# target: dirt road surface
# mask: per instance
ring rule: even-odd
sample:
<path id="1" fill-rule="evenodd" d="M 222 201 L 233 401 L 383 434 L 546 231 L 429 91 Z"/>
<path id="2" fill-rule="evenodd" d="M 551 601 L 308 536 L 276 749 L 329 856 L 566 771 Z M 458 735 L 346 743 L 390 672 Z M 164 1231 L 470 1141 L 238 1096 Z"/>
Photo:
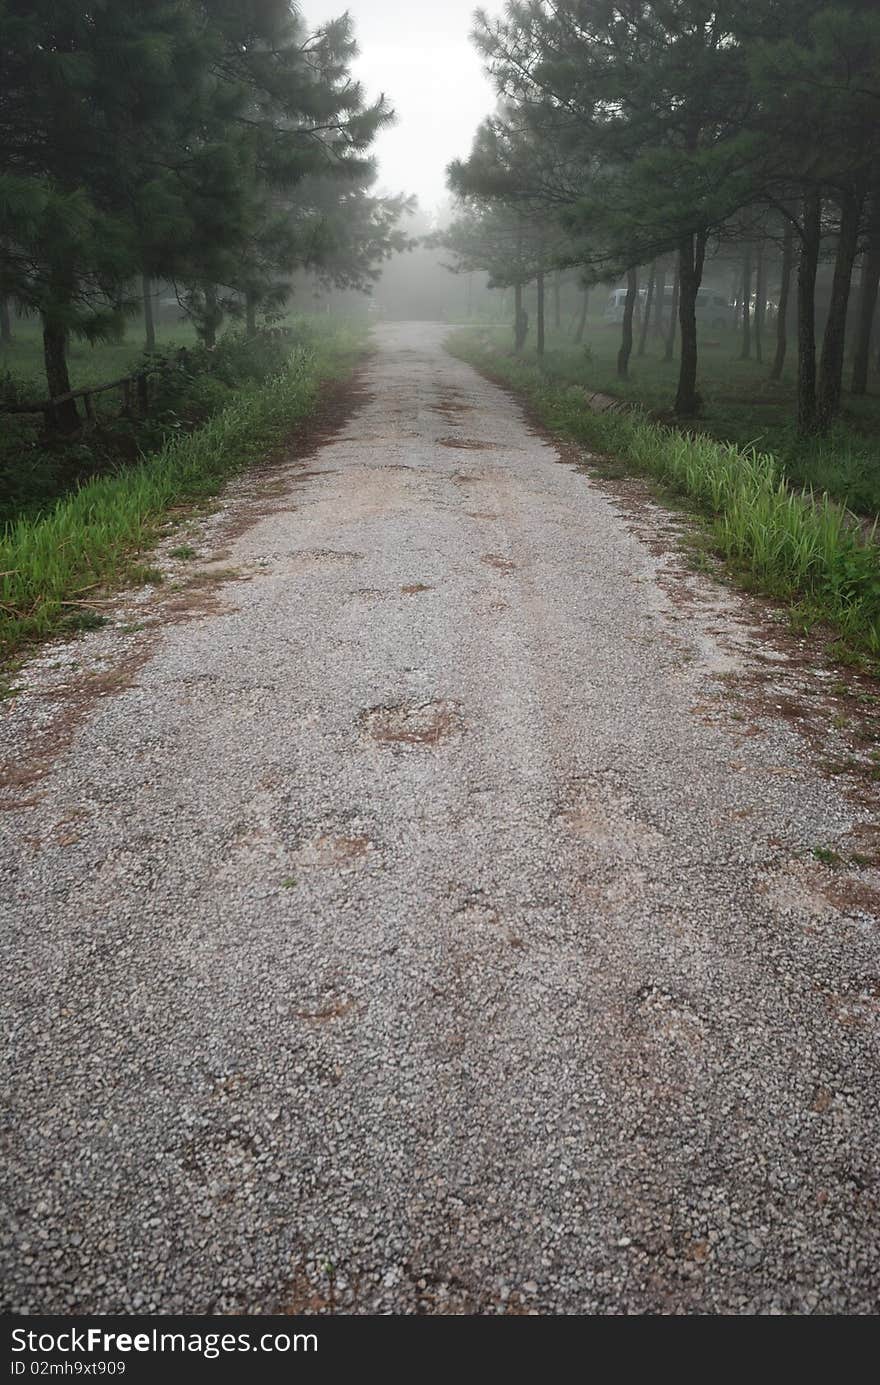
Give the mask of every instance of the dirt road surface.
<path id="1" fill-rule="evenodd" d="M 752 607 L 660 550 L 661 511 L 629 512 L 530 429 L 512 398 L 443 352 L 440 326 L 382 326 L 356 411 L 311 454 L 243 480 L 202 528 L 197 561 L 164 560 L 182 588 L 142 598 L 142 618 L 42 651 L 22 674 L 2 732 L 16 765 L 3 791 L 2 889 L 11 1041 L 4 1304 L 25 1311 L 553 1313 L 872 1312 L 880 1289 L 877 1049 L 880 977 L 877 874 L 855 849 L 877 822 L 782 711 L 800 675 L 782 649 L 750 627 Z"/>

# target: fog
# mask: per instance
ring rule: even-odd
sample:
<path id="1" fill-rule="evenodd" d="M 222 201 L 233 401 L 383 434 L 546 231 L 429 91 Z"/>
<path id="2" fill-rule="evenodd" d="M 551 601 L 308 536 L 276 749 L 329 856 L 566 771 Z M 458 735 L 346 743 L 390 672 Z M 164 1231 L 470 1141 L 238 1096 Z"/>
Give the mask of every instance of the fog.
<path id="1" fill-rule="evenodd" d="M 423 210 L 430 211 L 447 198 L 445 171 L 449 161 L 467 152 L 478 124 L 493 107 L 494 94 L 469 37 L 475 5 L 472 0 L 445 0 L 442 5 L 419 3 L 402 6 L 390 0 L 359 0 L 349 7 L 361 52 L 353 68 L 371 96 L 384 91 L 398 115 L 395 126 L 381 133 L 376 142 L 380 187 L 385 191 L 415 193 Z M 345 7 L 331 0 L 306 0 L 301 9 L 311 29 L 342 13 Z"/>

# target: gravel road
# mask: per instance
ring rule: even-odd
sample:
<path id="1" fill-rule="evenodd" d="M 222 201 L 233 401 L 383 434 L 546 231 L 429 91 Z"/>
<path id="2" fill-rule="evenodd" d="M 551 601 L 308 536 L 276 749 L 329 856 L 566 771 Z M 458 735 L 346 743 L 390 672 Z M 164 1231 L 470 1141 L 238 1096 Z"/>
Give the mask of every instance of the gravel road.
<path id="1" fill-rule="evenodd" d="M 663 512 L 634 516 L 531 430 L 511 397 L 444 353 L 440 326 L 385 325 L 363 376 L 359 408 L 304 461 L 292 459 L 232 487 L 221 511 L 194 528 L 197 559 L 158 558 L 182 590 L 131 597 L 112 627 L 41 652 L 21 675 L 1 733 L 20 770 L 6 776 L 0 862 L 11 1031 L 3 1306 L 31 1312 L 873 1313 L 880 1288 L 877 1049 L 880 985 L 877 872 L 861 857 L 842 868 L 816 860 L 877 830 L 873 810 L 825 773 L 790 717 L 748 704 L 749 676 L 758 670 L 782 707 L 796 661 L 749 625 L 751 606 L 703 576 L 676 580 L 656 538 Z"/>

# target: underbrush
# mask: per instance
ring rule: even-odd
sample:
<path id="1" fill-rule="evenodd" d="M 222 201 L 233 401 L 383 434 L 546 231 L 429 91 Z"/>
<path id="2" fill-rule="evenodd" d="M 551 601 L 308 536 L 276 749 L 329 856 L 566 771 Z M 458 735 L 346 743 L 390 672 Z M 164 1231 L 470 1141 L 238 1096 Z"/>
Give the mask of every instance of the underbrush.
<path id="1" fill-rule="evenodd" d="M 322 380 L 347 373 L 363 350 L 363 339 L 345 328 L 312 336 L 311 345 L 284 346 L 282 367 L 260 381 L 255 365 L 253 378 L 243 384 L 226 385 L 225 401 L 199 428 L 171 432 L 155 452 L 114 473 L 98 476 L 78 486 L 43 514 L 22 517 L 0 534 L 0 650 L 7 654 L 24 641 L 49 634 L 69 622 L 71 614 L 86 610 L 98 589 L 115 581 L 138 578 L 132 559 L 155 540 L 161 515 L 169 508 L 216 494 L 226 478 L 265 456 L 312 410 Z M 212 389 L 223 384 L 222 376 L 211 373 Z"/>
<path id="2" fill-rule="evenodd" d="M 835 627 L 849 647 L 876 660 L 880 655 L 880 559 L 876 545 L 865 541 L 843 509 L 824 493 L 805 494 L 791 489 L 775 456 L 756 449 L 718 441 L 702 433 L 691 435 L 652 421 L 641 411 L 596 413 L 587 406 L 581 389 L 549 380 L 535 368 L 484 346 L 472 334 L 460 333 L 449 340 L 450 351 L 525 393 L 545 423 L 587 447 L 620 459 L 692 501 L 705 516 L 716 550 L 747 583 L 798 608 L 799 619 L 827 622 Z"/>
<path id="3" fill-rule="evenodd" d="M 302 343 L 309 333 L 303 327 L 292 340 L 231 334 L 222 337 L 212 352 L 194 344 L 172 348 L 133 360 L 114 361 L 106 351 L 105 380 L 143 367 L 148 371 L 149 413 L 146 417 L 121 413 L 119 390 L 94 397 L 96 419 L 72 436 L 44 434 L 41 415 L 0 414 L 0 525 L 45 513 L 63 496 L 97 476 L 119 472 L 159 448 L 175 434 L 194 430 L 224 408 L 241 387 L 265 380 L 281 370 L 296 340 Z M 28 376 L 20 378 L 6 370 L 0 377 L 0 401 L 22 402 L 42 393 Z"/>

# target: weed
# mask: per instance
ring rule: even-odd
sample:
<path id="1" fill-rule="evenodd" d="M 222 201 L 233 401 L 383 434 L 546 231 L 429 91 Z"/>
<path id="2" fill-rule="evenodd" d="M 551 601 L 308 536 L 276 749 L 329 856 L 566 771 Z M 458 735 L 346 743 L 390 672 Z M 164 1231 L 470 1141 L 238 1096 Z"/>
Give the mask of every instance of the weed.
<path id="1" fill-rule="evenodd" d="M 108 623 L 107 617 L 90 609 L 83 610 L 66 616 L 63 621 L 63 630 L 73 632 L 88 632 L 102 627 Z"/>
<path id="2" fill-rule="evenodd" d="M 197 557 L 197 550 L 188 544 L 183 544 L 169 551 L 169 556 L 176 559 L 187 560 Z"/>
<path id="3" fill-rule="evenodd" d="M 840 867 L 843 863 L 843 858 L 836 852 L 827 848 L 818 847 L 813 849 L 812 854 L 816 860 L 831 867 Z"/>
<path id="4" fill-rule="evenodd" d="M 134 564 L 126 568 L 126 576 L 131 585 L 160 585 L 164 580 L 164 575 L 160 569 L 154 566 Z"/>

